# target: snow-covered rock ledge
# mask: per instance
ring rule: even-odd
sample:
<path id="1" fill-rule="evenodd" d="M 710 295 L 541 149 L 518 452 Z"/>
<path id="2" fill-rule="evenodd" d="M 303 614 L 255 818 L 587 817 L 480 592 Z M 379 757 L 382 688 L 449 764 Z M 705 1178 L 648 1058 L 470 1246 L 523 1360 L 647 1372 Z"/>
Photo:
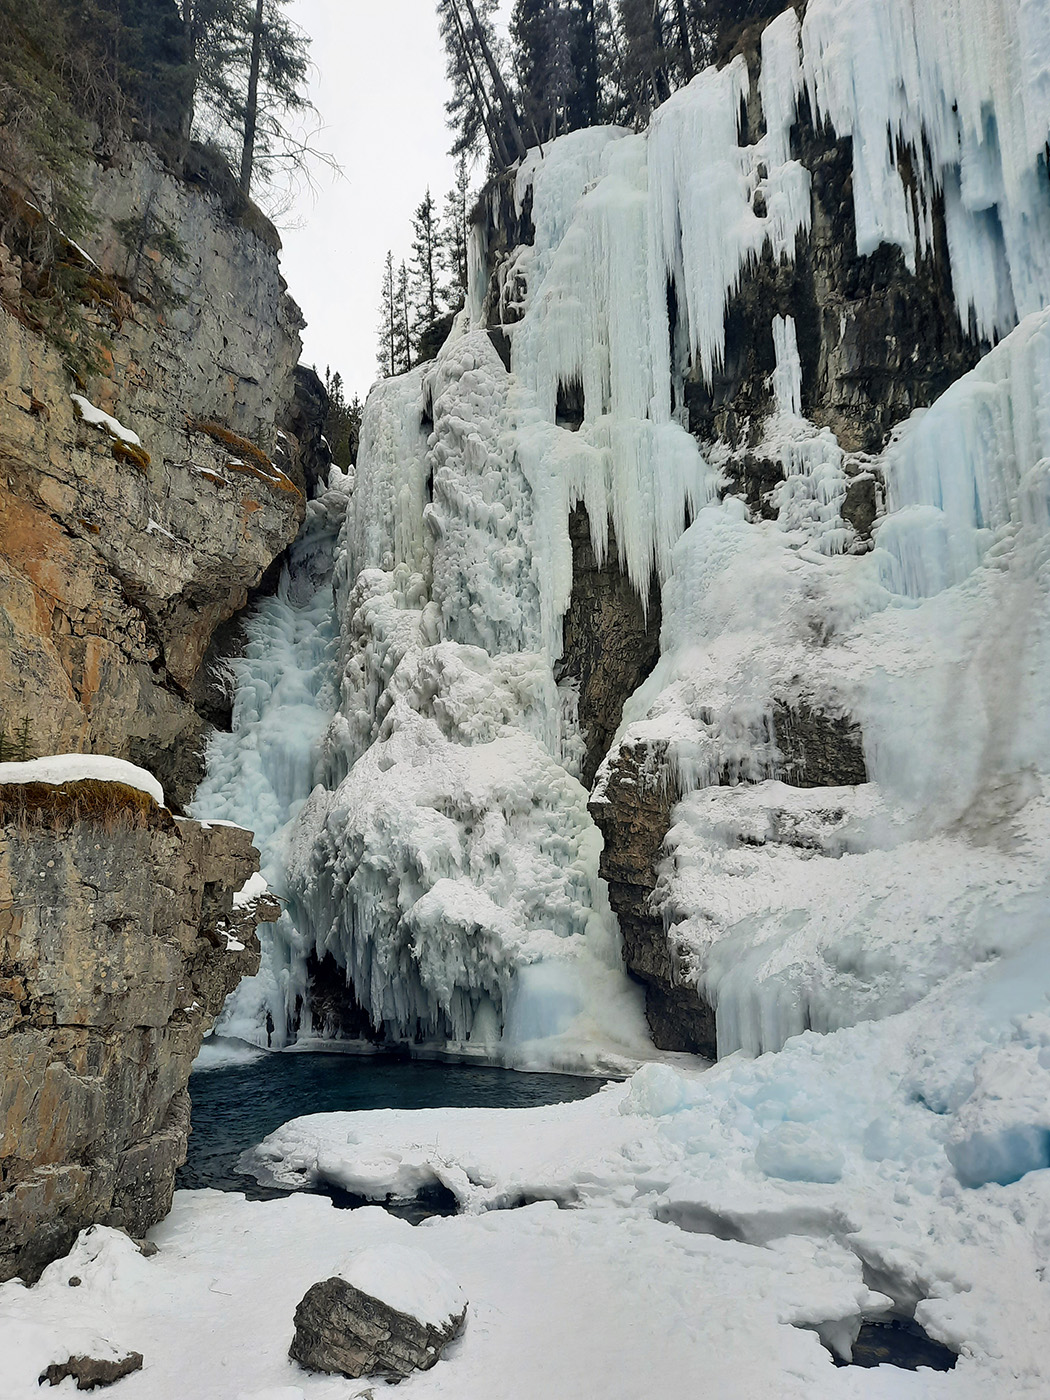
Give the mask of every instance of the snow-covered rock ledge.
<path id="1" fill-rule="evenodd" d="M 153 775 L 142 768 L 127 761 L 105 755 L 87 754 L 66 754 L 49 756 L 23 762 L 0 763 L 0 785 L 18 785 L 41 784 L 60 786 L 83 781 L 116 783 L 146 793 L 160 807 L 166 806 L 163 788 Z"/>

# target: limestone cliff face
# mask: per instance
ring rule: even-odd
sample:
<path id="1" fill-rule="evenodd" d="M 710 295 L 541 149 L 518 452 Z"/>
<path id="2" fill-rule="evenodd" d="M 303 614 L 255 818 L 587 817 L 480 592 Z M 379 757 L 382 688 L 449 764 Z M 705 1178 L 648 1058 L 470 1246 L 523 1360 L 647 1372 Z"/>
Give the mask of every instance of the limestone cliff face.
<path id="1" fill-rule="evenodd" d="M 19 1275 L 32 1281 L 48 1262 L 66 1252 L 81 1227 L 104 1221 L 139 1237 L 169 1210 L 176 1168 L 184 1160 L 189 1129 L 188 1077 L 203 1037 L 230 990 L 259 966 L 255 925 L 280 913 L 271 900 L 233 912 L 233 894 L 259 866 L 250 832 L 175 819 L 145 795 L 116 784 L 73 783 L 60 790 L 39 785 L 0 789 L 0 1280 Z"/>
<path id="2" fill-rule="evenodd" d="M 259 216 L 233 218 L 218 196 L 174 178 L 146 146 L 126 146 L 111 164 L 92 171 L 97 230 L 84 251 L 64 250 L 88 272 L 89 297 L 81 312 L 102 337 L 98 366 L 80 388 L 87 400 L 138 436 L 142 449 L 85 419 L 71 395 L 75 386 L 58 351 L 19 316 L 18 291 L 28 270 L 0 243 L 0 724 L 10 734 L 28 717 L 33 746 L 40 752 L 99 751 L 130 759 L 156 771 L 177 805 L 185 803 L 198 777 L 203 721 L 188 697 L 216 626 L 244 605 L 249 591 L 297 533 L 306 503 L 297 484 L 298 444 L 276 431 L 293 400 L 301 318 L 279 275 L 276 232 Z"/>

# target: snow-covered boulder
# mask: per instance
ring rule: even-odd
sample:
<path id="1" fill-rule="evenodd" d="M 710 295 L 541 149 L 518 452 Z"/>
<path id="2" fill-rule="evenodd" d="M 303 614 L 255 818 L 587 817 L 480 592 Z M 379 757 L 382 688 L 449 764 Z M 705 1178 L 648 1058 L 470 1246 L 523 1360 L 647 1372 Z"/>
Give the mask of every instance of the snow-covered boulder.
<path id="1" fill-rule="evenodd" d="M 435 1366 L 446 1346 L 463 1332 L 468 1300 L 450 1275 L 426 1254 L 410 1247 L 392 1245 L 358 1252 L 340 1274 L 312 1286 L 297 1307 L 290 1356 L 306 1369 L 351 1377 L 383 1376 L 393 1381 Z"/>

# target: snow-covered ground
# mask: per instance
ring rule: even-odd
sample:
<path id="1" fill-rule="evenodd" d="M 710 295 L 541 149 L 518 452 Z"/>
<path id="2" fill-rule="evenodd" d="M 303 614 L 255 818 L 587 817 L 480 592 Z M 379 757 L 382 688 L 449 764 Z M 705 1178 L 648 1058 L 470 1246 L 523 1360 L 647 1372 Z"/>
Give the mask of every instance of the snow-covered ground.
<path id="1" fill-rule="evenodd" d="M 298 1186 L 322 1178 L 381 1196 L 440 1180 L 457 1192 L 465 1213 L 413 1227 L 375 1207 L 339 1212 L 318 1195 L 258 1203 L 211 1191 L 178 1194 L 172 1216 L 151 1233 L 160 1253 L 147 1261 L 122 1235 L 96 1228 L 31 1291 L 16 1282 L 0 1286 L 0 1391 L 7 1400 L 29 1400 L 44 1366 L 74 1354 L 145 1354 L 144 1371 L 120 1383 L 127 1400 L 347 1400 L 383 1385 L 306 1375 L 287 1359 L 295 1305 L 310 1285 L 337 1272 L 367 1271 L 372 1250 L 393 1244 L 422 1250 L 460 1285 L 469 1300 L 467 1332 L 434 1370 L 405 1381 L 404 1395 L 462 1400 L 685 1400 L 699 1394 L 723 1400 L 1038 1400 L 1050 1393 L 1050 1170 L 1033 1170 L 1032 1144 L 1050 1142 L 1050 1016 L 1021 1018 L 1013 1043 L 979 1057 L 974 1092 L 969 1034 L 992 1001 L 1023 1007 L 1026 993 L 988 968 L 955 1003 L 945 995 L 883 1023 L 805 1037 L 755 1061 L 734 1055 L 704 1074 L 651 1065 L 587 1101 L 532 1110 L 444 1110 L 327 1115 L 298 1120 L 273 1134 L 259 1155 L 276 1176 Z M 960 1356 L 954 1372 L 836 1369 L 828 1347 L 847 1353 L 861 1320 L 910 1316 Z M 410 1297 L 413 1280 L 384 1284 Z"/>

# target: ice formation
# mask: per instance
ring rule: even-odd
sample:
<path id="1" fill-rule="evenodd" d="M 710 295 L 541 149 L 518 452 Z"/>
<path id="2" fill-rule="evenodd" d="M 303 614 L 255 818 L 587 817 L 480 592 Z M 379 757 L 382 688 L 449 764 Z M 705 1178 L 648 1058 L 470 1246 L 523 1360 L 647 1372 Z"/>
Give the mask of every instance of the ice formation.
<path id="1" fill-rule="evenodd" d="M 791 1035 L 901 1013 L 962 967 L 1025 951 L 1038 936 L 1046 888 L 1047 604 L 1050 207 L 1045 147 L 1050 118 L 1050 48 L 1035 0 L 811 0 L 802 19 L 789 8 L 763 31 L 758 93 L 765 130 L 749 145 L 740 111 L 751 81 L 744 58 L 704 72 L 657 111 L 648 132 L 581 130 L 527 156 L 517 172 L 517 201 L 529 204 L 536 237 L 507 260 L 486 300 L 484 231 L 473 240 L 474 286 L 438 362 L 376 387 L 368 401 L 355 486 L 335 545 L 347 484 L 323 497 L 282 594 L 257 612 L 249 657 L 239 664 L 235 735 L 216 740 L 196 811 L 251 824 L 264 844 L 264 875 L 289 906 L 256 979 L 230 1005 L 224 1027 L 260 1045 L 311 1033 L 305 959 L 332 955 L 372 1022 L 396 1038 L 430 1040 L 509 1063 L 583 1065 L 602 1053 L 638 1058 L 646 1049 L 637 1005 L 620 974 L 616 929 L 598 873 L 600 843 L 579 778 L 582 745 L 572 688 L 554 680 L 573 580 L 568 511 L 584 503 L 600 559 L 613 524 L 620 563 L 645 600 L 654 573 L 664 596 L 660 664 L 626 706 L 619 740 L 666 751 L 680 792 L 657 898 L 672 940 L 717 1013 L 720 1051 L 778 1049 Z M 724 444 L 703 453 L 684 425 L 684 374 L 712 375 L 724 357 L 726 305 L 761 256 L 790 261 L 811 225 L 810 174 L 793 154 L 791 130 L 803 105 L 836 136 L 851 137 L 858 252 L 896 244 L 910 267 L 931 256 L 934 210 L 942 202 L 959 318 L 997 347 L 933 407 L 902 425 L 880 460 L 857 460 L 805 416 L 796 324 L 771 309 L 772 407 L 758 451 L 783 465 L 774 520 L 753 520 L 743 500 L 723 493 Z M 800 790 L 777 781 L 776 712 L 782 707 L 847 718 L 860 728 L 868 784 Z M 862 553 L 840 507 L 859 471 L 884 479 L 888 498 L 872 550 Z M 334 553 L 334 599 L 323 569 L 294 582 L 318 528 Z M 482 321 L 495 298 L 512 346 L 507 372 Z M 559 405 L 571 391 L 583 421 L 560 422 Z"/>
<path id="2" fill-rule="evenodd" d="M 344 518 L 353 479 L 334 469 L 327 492 L 309 503 L 305 530 L 291 550 L 275 596 L 264 600 L 249 617 L 244 655 L 230 663 L 229 681 L 235 696 L 231 733 L 215 733 L 209 741 L 207 774 L 196 795 L 192 812 L 202 820 L 238 822 L 252 829 L 261 855 L 261 877 L 282 902 L 288 900 L 286 844 L 288 829 L 315 785 L 319 743 L 335 703 L 330 655 L 337 630 L 332 607 L 333 549 Z M 280 921 L 258 977 L 245 980 L 226 1006 L 220 1027 L 226 1035 L 266 1045 L 266 1016 L 283 1044 L 307 988 L 295 923 L 287 911 Z"/>

